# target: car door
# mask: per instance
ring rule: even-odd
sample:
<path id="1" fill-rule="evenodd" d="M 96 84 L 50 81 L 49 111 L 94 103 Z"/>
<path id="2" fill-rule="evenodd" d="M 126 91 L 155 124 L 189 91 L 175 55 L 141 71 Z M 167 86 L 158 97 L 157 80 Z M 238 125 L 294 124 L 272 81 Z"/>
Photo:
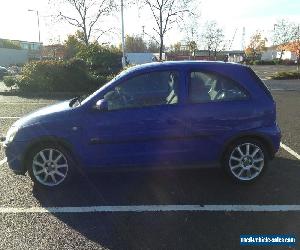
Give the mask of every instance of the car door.
<path id="1" fill-rule="evenodd" d="M 189 151 L 189 157 L 190 161 L 200 162 L 209 164 L 213 164 L 218 161 L 225 142 L 229 138 L 230 138 L 242 129 L 247 131 L 247 126 L 253 126 L 252 116 L 253 108 L 249 94 L 240 84 L 225 76 L 214 72 L 199 70 L 195 70 L 188 73 L 187 82 L 188 90 L 186 104 L 187 135 L 190 139 L 186 141 L 186 146 Z"/>
<path id="2" fill-rule="evenodd" d="M 108 107 L 107 111 L 94 110 L 87 115 L 85 135 L 88 155 L 85 160 L 89 165 L 96 167 L 108 165 L 129 165 L 164 163 L 169 163 L 174 161 L 179 158 L 181 153 L 185 151 L 183 143 L 185 124 L 183 116 L 183 108 L 180 104 L 180 85 L 182 78 L 179 72 L 170 70 L 138 74 L 121 81 L 112 89 L 103 94 L 103 98 Z"/>

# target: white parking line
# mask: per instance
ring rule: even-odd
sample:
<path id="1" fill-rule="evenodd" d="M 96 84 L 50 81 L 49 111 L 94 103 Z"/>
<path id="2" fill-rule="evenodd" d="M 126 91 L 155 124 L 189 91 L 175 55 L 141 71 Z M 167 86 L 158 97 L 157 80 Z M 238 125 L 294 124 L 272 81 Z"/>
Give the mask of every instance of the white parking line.
<path id="1" fill-rule="evenodd" d="M 42 214 L 51 213 L 104 213 L 127 212 L 133 213 L 150 212 L 300 212 L 300 205 L 130 205 L 128 206 L 98 206 L 76 207 L 0 207 L 0 214 L 15 214 L 38 213 Z M 290 148 L 282 143 L 281 142 L 280 146 L 289 153 L 295 157 L 300 160 L 300 155 Z M 0 161 L 0 166 L 6 163 L 7 159 L 5 158 Z"/>
<path id="2" fill-rule="evenodd" d="M 299 160 L 300 160 L 300 155 L 296 152 L 286 145 L 282 143 L 280 143 L 280 146 L 289 153 L 293 156 Z"/>
<path id="3" fill-rule="evenodd" d="M 134 213 L 147 212 L 289 212 L 293 211 L 296 212 L 300 212 L 300 205 L 131 205 L 127 206 L 100 206 L 78 207 L 31 207 L 27 208 L 23 207 L 0 207 L 0 214 L 5 214 L 40 213 L 99 213 L 108 212 L 112 213 L 117 212 L 130 212 Z"/>

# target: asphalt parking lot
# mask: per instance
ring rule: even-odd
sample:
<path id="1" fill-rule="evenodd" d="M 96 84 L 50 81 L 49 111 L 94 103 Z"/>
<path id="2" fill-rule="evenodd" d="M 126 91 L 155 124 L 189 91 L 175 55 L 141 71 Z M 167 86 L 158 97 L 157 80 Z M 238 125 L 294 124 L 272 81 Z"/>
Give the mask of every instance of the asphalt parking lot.
<path id="1" fill-rule="evenodd" d="M 298 240 L 296 249 L 300 248 L 300 211 L 277 211 L 278 205 L 300 205 L 300 161 L 282 148 L 263 177 L 254 185 L 234 185 L 219 169 L 211 169 L 176 171 L 149 171 L 109 173 L 86 175 L 64 190 L 52 192 L 41 190 L 34 186 L 28 176 L 16 176 L 10 172 L 6 164 L 0 165 L 0 249 L 168 249 L 240 249 L 238 237 L 242 234 L 295 234 Z M 279 124 L 282 130 L 282 142 L 298 153 L 300 152 L 300 91 L 272 91 L 277 103 Z M 5 133 L 10 125 L 19 117 L 39 108 L 58 101 L 58 99 L 37 99 L 12 96 L 0 96 L 0 133 Z M 275 211 L 226 211 L 225 205 L 231 206 L 252 205 L 258 206 L 274 205 Z M 221 211 L 191 211 L 187 209 L 179 211 L 181 205 L 199 205 L 203 206 L 218 205 Z M 84 211 L 85 208 L 92 208 L 96 206 L 124 206 L 126 211 L 92 212 Z M 173 205 L 164 212 L 158 208 L 151 211 L 145 211 L 154 205 Z M 62 213 L 54 210 L 40 210 L 44 207 L 49 208 L 65 208 Z M 145 207 L 138 207 L 137 211 L 128 211 L 129 207 L 145 205 Z M 72 210 L 66 211 L 70 207 L 83 208 L 81 212 Z M 0 160 L 4 158 L 2 151 Z M 273 249 L 285 249 L 281 247 Z"/>

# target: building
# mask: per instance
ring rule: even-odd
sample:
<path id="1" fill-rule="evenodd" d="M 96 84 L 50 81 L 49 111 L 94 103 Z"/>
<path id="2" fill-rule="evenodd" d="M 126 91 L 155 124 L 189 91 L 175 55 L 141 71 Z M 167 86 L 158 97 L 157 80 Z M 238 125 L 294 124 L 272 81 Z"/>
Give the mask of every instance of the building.
<path id="1" fill-rule="evenodd" d="M 64 59 L 66 56 L 66 49 L 64 45 L 60 44 L 52 44 L 54 45 L 49 45 L 43 46 L 41 54 L 43 59 Z"/>
<path id="2" fill-rule="evenodd" d="M 40 51 L 42 49 L 43 45 L 43 43 L 35 42 L 24 41 L 18 40 L 9 40 L 13 43 L 18 46 L 20 46 L 21 49 L 27 50 Z"/>
<path id="3" fill-rule="evenodd" d="M 147 63 L 158 61 L 159 55 L 159 53 L 148 53 L 144 52 L 146 53 L 126 53 L 126 59 L 127 63 L 135 65 Z M 163 60 L 165 60 L 166 56 L 164 52 L 163 55 Z"/>
<path id="4" fill-rule="evenodd" d="M 19 49 L 12 49 L 4 48 L 0 48 L 0 66 L 20 65 L 22 65 L 28 62 L 28 51 Z"/>
<path id="5" fill-rule="evenodd" d="M 190 51 L 171 52 L 167 54 L 167 60 L 175 61 L 184 60 L 214 60 L 223 61 L 234 62 L 238 63 L 243 61 L 245 56 L 245 55 L 244 51 L 237 50 L 229 51 L 218 51 L 216 56 L 214 55 L 214 51 L 202 50 L 197 50 L 193 53 L 189 52 Z"/>
<path id="6" fill-rule="evenodd" d="M 262 53 L 261 57 L 261 60 L 268 61 L 277 60 L 275 59 L 280 59 L 280 56 L 282 60 L 291 60 L 293 61 L 297 60 L 297 57 L 296 53 L 289 51 L 284 51 L 281 57 L 281 51 L 280 51 L 276 48 L 279 46 L 273 46 L 266 48 L 266 50 Z"/>
<path id="7" fill-rule="evenodd" d="M 43 43 L 35 42 L 26 41 L 16 40 L 9 40 L 13 43 L 18 46 L 23 50 L 26 50 L 28 53 L 28 59 L 37 59 L 41 58 L 41 51 L 43 47 Z"/>
<path id="8" fill-rule="evenodd" d="M 17 64 L 23 64 L 29 61 L 29 60 L 33 60 L 40 59 L 41 57 L 41 52 L 44 44 L 37 42 L 24 41 L 18 40 L 14 40 L 4 39 L 0 38 L 0 44 L 4 45 L 0 50 L 0 64 L 6 66 Z M 5 46 L 5 43 L 6 45 L 9 44 L 13 46 Z"/>

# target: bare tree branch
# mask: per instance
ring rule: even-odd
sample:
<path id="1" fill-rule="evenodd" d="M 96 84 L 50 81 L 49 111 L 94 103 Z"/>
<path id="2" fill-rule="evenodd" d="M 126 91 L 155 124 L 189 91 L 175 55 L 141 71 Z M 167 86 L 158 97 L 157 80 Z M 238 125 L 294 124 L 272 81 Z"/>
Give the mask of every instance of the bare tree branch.
<path id="1" fill-rule="evenodd" d="M 90 41 L 92 36 L 100 37 L 108 31 L 97 28 L 96 27 L 99 22 L 101 22 L 102 18 L 111 14 L 116 8 L 115 0 L 63 0 L 63 2 L 73 7 L 73 9 L 77 15 L 77 16 L 66 15 L 61 12 L 60 11 L 58 17 L 65 21 L 71 25 L 78 28 L 83 33 L 84 39 L 85 44 L 88 45 Z M 98 32 L 102 33 L 99 35 L 97 35 Z"/>
<path id="2" fill-rule="evenodd" d="M 203 42 L 208 50 L 209 55 L 209 59 L 211 56 L 211 54 L 213 51 L 215 59 L 217 57 L 217 53 L 221 51 L 224 47 L 224 34 L 222 28 L 220 28 L 216 22 L 217 21 L 210 21 L 206 22 L 204 30 L 202 35 L 204 40 Z"/>
<path id="3" fill-rule="evenodd" d="M 97 29 L 94 31 L 98 31 L 100 33 L 97 37 L 96 40 L 97 40 L 104 35 L 113 31 L 113 28 L 110 28 L 106 30 Z"/>
<path id="4" fill-rule="evenodd" d="M 160 60 L 162 60 L 162 55 L 164 47 L 164 38 L 167 32 L 173 28 L 172 24 L 176 23 L 183 17 L 179 16 L 184 13 L 188 13 L 192 12 L 191 4 L 194 3 L 194 0 L 142 0 L 144 6 L 150 10 L 155 22 L 155 28 L 153 27 L 153 31 L 157 34 L 159 38 L 160 50 Z M 154 39 L 157 41 L 158 43 L 158 39 Z"/>

